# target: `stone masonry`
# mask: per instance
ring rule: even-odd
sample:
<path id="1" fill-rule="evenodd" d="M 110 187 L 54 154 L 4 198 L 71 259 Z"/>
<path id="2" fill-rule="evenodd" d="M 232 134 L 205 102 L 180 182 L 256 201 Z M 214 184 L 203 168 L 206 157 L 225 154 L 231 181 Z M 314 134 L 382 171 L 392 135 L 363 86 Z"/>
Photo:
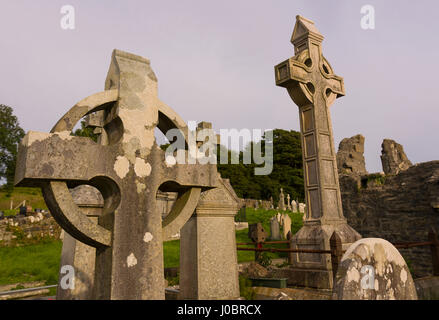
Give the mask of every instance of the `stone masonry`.
<path id="1" fill-rule="evenodd" d="M 382 146 L 382 151 L 381 160 L 383 168 L 383 172 L 386 174 L 397 174 L 402 171 L 408 169 L 412 164 L 406 155 L 404 151 L 402 146 L 394 141 L 389 139 L 384 139 Z"/>
<path id="2" fill-rule="evenodd" d="M 364 155 L 364 146 L 365 138 L 360 134 L 350 138 L 346 138 L 341 141 L 339 145 L 339 150 L 337 154 L 337 164 L 339 173 L 344 174 L 349 174 L 353 173 L 361 175 L 367 174 L 365 163 Z"/>

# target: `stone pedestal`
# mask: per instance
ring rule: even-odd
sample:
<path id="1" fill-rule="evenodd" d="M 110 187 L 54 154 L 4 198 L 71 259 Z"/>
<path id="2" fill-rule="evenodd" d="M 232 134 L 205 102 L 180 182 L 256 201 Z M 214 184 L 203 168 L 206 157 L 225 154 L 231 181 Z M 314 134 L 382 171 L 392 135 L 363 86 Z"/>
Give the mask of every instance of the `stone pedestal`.
<path id="1" fill-rule="evenodd" d="M 239 199 L 226 179 L 220 179 L 220 187 L 202 193 L 201 197 L 195 212 L 181 230 L 180 255 L 180 299 L 217 299 L 235 299 L 239 297 L 239 285 L 234 218 L 239 208 Z"/>
<path id="2" fill-rule="evenodd" d="M 63 289 L 60 281 L 58 285 L 56 300 L 86 300 L 93 299 L 94 275 L 95 265 L 96 249 L 76 240 L 66 232 L 64 232 L 63 244 L 61 258 L 60 268 L 66 265 L 70 265 L 74 268 L 75 284 L 73 289 Z M 79 207 L 83 214 L 87 215 L 96 225 L 98 222 L 98 218 L 101 214 L 104 202 L 101 195 L 98 190 L 86 185 L 83 185 L 75 188 L 71 191 L 74 202 Z M 59 282 L 64 275 L 60 273 Z"/>

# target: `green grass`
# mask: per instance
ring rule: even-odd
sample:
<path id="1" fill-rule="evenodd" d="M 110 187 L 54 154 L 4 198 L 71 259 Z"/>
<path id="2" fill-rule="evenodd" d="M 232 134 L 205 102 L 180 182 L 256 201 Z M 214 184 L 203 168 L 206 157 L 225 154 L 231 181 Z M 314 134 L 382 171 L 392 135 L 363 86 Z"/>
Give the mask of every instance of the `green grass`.
<path id="1" fill-rule="evenodd" d="M 60 258 L 62 245 L 62 241 L 47 241 L 40 244 L 16 247 L 0 247 L 0 285 L 10 284 L 22 282 L 44 281 L 46 285 L 57 284 L 60 264 Z"/>
<path id="2" fill-rule="evenodd" d="M 44 239 L 41 243 L 14 247 L 0 247 L 0 285 L 24 282 L 43 281 L 48 285 L 57 283 L 62 245 L 62 242 L 58 240 L 50 240 Z M 180 256 L 180 240 L 172 240 L 164 243 L 164 267 L 178 267 Z M 261 222 L 268 234 L 270 229 L 270 218 L 279 211 L 273 210 L 253 209 L 247 208 L 247 219 L 249 224 Z M 296 233 L 302 225 L 302 214 L 284 211 L 292 218 L 292 234 Z M 238 262 L 254 261 L 255 254 L 251 251 L 238 251 Z M 251 242 L 248 236 L 248 229 L 236 231 L 236 243 Z M 272 259 L 286 257 L 286 253 L 266 253 Z M 281 245 L 270 245 L 270 247 L 279 248 L 287 248 L 286 244 Z"/>

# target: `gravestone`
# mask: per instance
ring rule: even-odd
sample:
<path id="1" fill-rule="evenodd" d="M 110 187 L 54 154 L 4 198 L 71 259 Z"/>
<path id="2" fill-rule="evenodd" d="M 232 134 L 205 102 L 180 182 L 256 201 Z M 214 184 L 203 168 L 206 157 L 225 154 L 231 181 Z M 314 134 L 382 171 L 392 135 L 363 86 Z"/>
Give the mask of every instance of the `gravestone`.
<path id="1" fill-rule="evenodd" d="M 79 102 L 67 112 L 49 134 L 29 131 L 19 145 L 15 182 L 17 186 L 42 187 L 44 197 L 52 215 L 65 231 L 81 242 L 96 248 L 94 299 L 164 299 L 163 240 L 177 233 L 195 211 L 201 192 L 218 185 L 216 165 L 187 164 L 188 154 L 183 149 L 186 164 L 165 161 L 165 152 L 158 147 L 155 141 L 154 130 L 158 127 L 163 133 L 175 127 L 187 144 L 188 130 L 186 124 L 171 108 L 157 98 L 157 79 L 146 58 L 116 50 L 113 53 L 104 91 L 90 96 Z M 91 185 L 100 191 L 104 199 L 104 207 L 97 225 L 83 213 L 74 202 L 68 188 L 84 184 Z M 73 127 L 85 116 L 98 112 L 96 130 L 101 132 L 100 139 L 97 144 L 89 138 L 72 136 Z M 173 208 L 163 221 L 156 204 L 156 195 L 158 190 L 165 192 L 178 192 L 178 197 Z"/>
<path id="2" fill-rule="evenodd" d="M 292 212 L 296 213 L 297 211 L 298 213 L 298 205 L 296 201 L 294 200 L 292 200 L 292 205 L 291 203 L 292 208 Z"/>
<path id="3" fill-rule="evenodd" d="M 383 171 L 386 175 L 390 174 L 395 175 L 402 171 L 406 170 L 413 165 L 407 157 L 404 151 L 403 146 L 397 143 L 393 140 L 388 139 L 384 139 L 382 145 L 382 152 L 381 159 Z"/>
<path id="4" fill-rule="evenodd" d="M 281 219 L 281 214 L 278 212 L 275 217 L 276 217 L 276 218 L 280 225 Z"/>
<path id="5" fill-rule="evenodd" d="M 303 203 L 299 203 L 298 210 L 299 208 L 299 213 L 305 213 L 305 211 L 306 205 Z"/>
<path id="6" fill-rule="evenodd" d="M 287 204 L 286 208 L 287 210 L 291 210 L 291 207 L 290 196 L 291 195 L 287 194 Z"/>
<path id="7" fill-rule="evenodd" d="M 285 197 L 283 192 L 283 188 L 281 188 L 280 191 L 278 206 L 278 210 L 282 210 L 282 211 L 286 209 L 285 202 Z"/>
<path id="8" fill-rule="evenodd" d="M 329 108 L 336 98 L 345 95 L 343 79 L 335 74 L 331 66 L 322 53 L 322 46 L 323 36 L 317 29 L 313 22 L 298 15 L 291 41 L 295 49 L 295 56 L 281 63 L 275 67 L 276 85 L 286 88 L 290 96 L 299 108 L 305 187 L 306 211 L 306 219 L 303 227 L 293 236 L 291 246 L 296 249 L 330 250 L 329 239 L 335 231 L 342 236 L 343 247 L 346 248 L 360 238 L 359 234 L 348 225 L 342 211 L 338 174 L 330 112 Z M 332 266 L 327 255 L 311 253 L 291 253 L 292 264 L 290 284 L 325 289 L 331 289 L 333 285 Z"/>
<path id="9" fill-rule="evenodd" d="M 250 224 L 249 227 L 248 236 L 252 241 L 256 243 L 260 243 L 265 242 L 267 237 L 267 233 L 260 222 L 255 224 Z"/>
<path id="10" fill-rule="evenodd" d="M 272 195 L 270 198 L 270 209 L 274 209 L 274 203 Z"/>
<path id="11" fill-rule="evenodd" d="M 415 285 L 410 272 L 403 258 L 396 248 L 390 243 L 383 239 L 378 239 L 369 238 L 362 239 L 352 244 L 343 256 L 338 268 L 333 293 L 333 298 L 341 300 L 417 300 L 417 295 Z"/>
<path id="12" fill-rule="evenodd" d="M 270 220 L 270 230 L 271 234 L 270 239 L 273 240 L 280 240 L 280 226 L 279 222 L 276 217 L 272 217 Z"/>
<path id="13" fill-rule="evenodd" d="M 287 214 L 283 214 L 282 217 L 282 233 L 283 239 L 287 239 L 287 236 L 290 231 L 291 233 L 291 224 L 292 222 L 290 216 Z"/>
<path id="14" fill-rule="evenodd" d="M 194 213 L 181 230 L 180 245 L 180 299 L 238 299 L 240 294 L 239 290 L 238 269 L 234 218 L 241 206 L 241 201 L 233 189 L 228 179 L 224 179 L 218 174 L 219 187 L 202 192 Z M 212 131 L 209 135 L 214 136 L 211 123 L 203 122 L 198 125 L 198 130 L 207 129 Z M 219 144 L 218 136 L 215 145 Z"/>
<path id="15" fill-rule="evenodd" d="M 94 277 L 96 249 L 78 241 L 67 233 L 64 233 L 61 257 L 59 281 L 56 298 L 58 300 L 86 300 L 93 299 Z M 97 189 L 87 185 L 81 185 L 71 190 L 72 198 L 74 202 L 82 212 L 85 215 L 97 225 L 98 219 L 102 212 L 104 204 L 102 196 Z M 63 288 L 62 283 L 62 279 L 64 275 L 63 266 L 73 266 L 75 274 L 74 288 Z"/>

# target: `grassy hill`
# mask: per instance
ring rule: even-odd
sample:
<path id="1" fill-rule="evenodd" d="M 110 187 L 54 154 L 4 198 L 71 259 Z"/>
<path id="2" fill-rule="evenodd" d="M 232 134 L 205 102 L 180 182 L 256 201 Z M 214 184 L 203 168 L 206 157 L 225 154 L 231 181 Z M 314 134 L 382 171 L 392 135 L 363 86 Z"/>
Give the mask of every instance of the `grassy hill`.
<path id="1" fill-rule="evenodd" d="M 12 201 L 12 208 L 16 207 L 26 199 L 26 205 L 32 206 L 32 208 L 47 209 L 47 207 L 42 196 L 41 188 L 28 188 L 22 187 L 20 188 L 15 188 L 11 196 L 7 196 L 6 192 L 0 189 L 0 211 L 3 211 L 7 215 L 15 214 L 19 211 L 17 210 L 10 211 L 11 203 Z"/>

